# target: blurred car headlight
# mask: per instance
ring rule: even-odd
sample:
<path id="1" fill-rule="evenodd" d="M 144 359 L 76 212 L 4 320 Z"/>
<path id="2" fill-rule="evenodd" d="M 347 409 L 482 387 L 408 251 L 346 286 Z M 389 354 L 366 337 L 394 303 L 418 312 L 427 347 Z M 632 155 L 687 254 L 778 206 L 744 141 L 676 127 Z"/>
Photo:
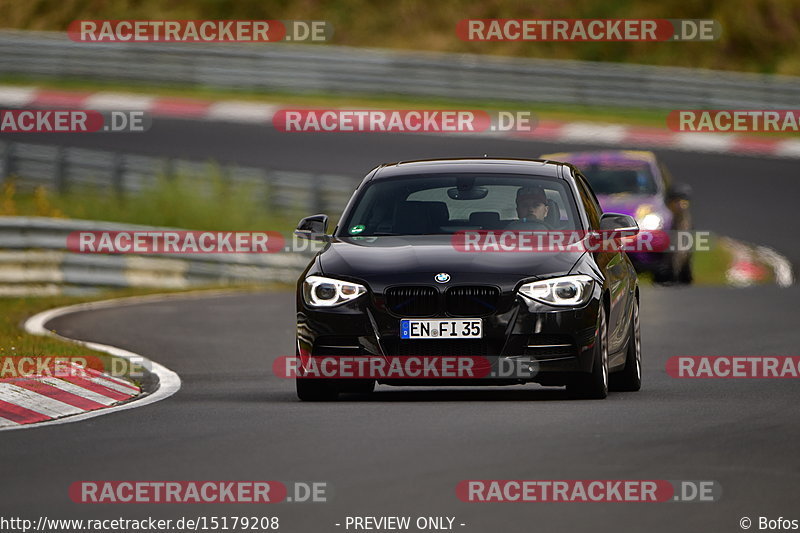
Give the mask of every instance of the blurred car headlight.
<path id="1" fill-rule="evenodd" d="M 591 297 L 594 280 L 586 275 L 572 275 L 526 283 L 517 290 L 521 295 L 534 300 L 556 306 L 579 306 L 585 304 Z"/>
<path id="2" fill-rule="evenodd" d="M 657 230 L 663 228 L 664 221 L 661 215 L 653 211 L 653 206 L 649 204 L 639 205 L 634 216 L 641 230 Z"/>
<path id="3" fill-rule="evenodd" d="M 312 275 L 307 277 L 303 283 L 303 294 L 305 303 L 310 306 L 315 307 L 332 307 L 353 300 L 366 293 L 366 289 L 363 285 L 325 277 Z"/>
<path id="4" fill-rule="evenodd" d="M 655 213 L 650 213 L 640 218 L 642 219 L 638 222 L 641 229 L 646 230 L 654 230 L 661 229 L 664 223 L 663 218 L 659 215 Z"/>

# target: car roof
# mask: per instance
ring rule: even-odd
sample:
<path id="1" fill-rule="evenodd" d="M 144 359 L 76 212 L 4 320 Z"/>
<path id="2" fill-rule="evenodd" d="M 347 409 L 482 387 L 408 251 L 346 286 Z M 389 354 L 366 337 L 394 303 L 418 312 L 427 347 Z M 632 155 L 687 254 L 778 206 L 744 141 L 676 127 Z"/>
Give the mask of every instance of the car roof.
<path id="1" fill-rule="evenodd" d="M 450 159 L 438 159 L 405 161 L 381 165 L 374 172 L 372 179 L 376 180 L 424 174 L 457 173 L 483 173 L 526 174 L 540 176 L 561 178 L 560 167 L 571 166 L 563 163 L 541 160 L 505 158 L 454 158 Z"/>
<path id="2" fill-rule="evenodd" d="M 556 161 L 561 161 L 565 160 L 569 162 L 580 161 L 595 161 L 599 160 L 618 161 L 642 161 L 650 163 L 657 163 L 657 156 L 652 151 L 638 150 L 601 150 L 595 151 L 561 152 L 542 155 L 541 158 Z"/>

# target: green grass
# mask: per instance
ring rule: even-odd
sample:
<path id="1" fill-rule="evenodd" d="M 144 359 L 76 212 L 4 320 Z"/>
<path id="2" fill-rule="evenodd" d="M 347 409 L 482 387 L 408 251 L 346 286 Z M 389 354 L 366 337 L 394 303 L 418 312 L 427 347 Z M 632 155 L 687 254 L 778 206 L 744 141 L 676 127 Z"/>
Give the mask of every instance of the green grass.
<path id="1" fill-rule="evenodd" d="M 61 218 L 71 218 L 203 230 L 234 231 L 277 231 L 287 233 L 294 229 L 298 219 L 279 213 L 270 212 L 263 197 L 257 195 L 254 188 L 246 185 L 227 182 L 212 167 L 206 175 L 196 176 L 158 177 L 152 186 L 137 194 L 130 193 L 120 198 L 107 190 L 87 188 L 71 190 L 61 194 L 39 187 L 31 191 L 23 187 L 17 188 L 14 179 L 7 179 L 0 191 L 0 216 L 45 216 Z"/>
<path id="2" fill-rule="evenodd" d="M 698 285 L 727 285 L 726 272 L 732 262 L 733 256 L 727 248 L 721 246 L 717 238 L 713 237 L 710 242 L 710 249 L 707 251 L 698 251 L 693 254 L 692 262 L 694 282 Z"/>

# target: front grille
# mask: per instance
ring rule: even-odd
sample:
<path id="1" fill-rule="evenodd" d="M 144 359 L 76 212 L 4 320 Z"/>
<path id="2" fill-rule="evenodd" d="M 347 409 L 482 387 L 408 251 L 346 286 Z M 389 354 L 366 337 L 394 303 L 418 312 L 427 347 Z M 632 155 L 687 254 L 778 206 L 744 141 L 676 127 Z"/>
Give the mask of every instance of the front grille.
<path id="1" fill-rule="evenodd" d="M 385 347 L 388 356 L 419 356 L 442 357 L 470 357 L 498 355 L 499 349 L 494 349 L 491 343 L 486 339 L 429 340 L 424 339 L 404 340 L 392 339 Z"/>
<path id="2" fill-rule="evenodd" d="M 423 317 L 436 315 L 438 311 L 438 292 L 434 287 L 416 286 L 406 286 L 402 287 L 391 287 L 385 291 L 386 306 L 391 312 L 397 315 L 405 317 Z"/>
<path id="3" fill-rule="evenodd" d="M 453 316 L 478 317 L 491 314 L 496 311 L 498 302 L 500 295 L 500 291 L 496 287 L 482 286 L 459 286 L 448 289 L 445 294 L 446 312 Z"/>

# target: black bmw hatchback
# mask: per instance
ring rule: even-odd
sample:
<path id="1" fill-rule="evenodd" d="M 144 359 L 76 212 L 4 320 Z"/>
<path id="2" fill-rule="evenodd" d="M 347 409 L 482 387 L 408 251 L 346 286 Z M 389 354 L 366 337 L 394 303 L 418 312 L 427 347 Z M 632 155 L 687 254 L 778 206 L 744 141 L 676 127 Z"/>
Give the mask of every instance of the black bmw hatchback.
<path id="1" fill-rule="evenodd" d="M 318 214 L 301 220 L 296 235 L 326 242 L 299 278 L 297 289 L 297 394 L 301 400 L 332 400 L 341 392 L 371 392 L 376 383 L 391 385 L 498 385 L 536 382 L 548 386 L 564 386 L 576 398 L 605 398 L 609 390 L 637 391 L 641 386 L 641 369 L 638 280 L 627 254 L 616 246 L 584 246 L 593 236 L 612 235 L 612 241 L 634 236 L 639 230 L 631 216 L 603 212 L 585 178 L 572 165 L 548 161 L 508 159 L 449 159 L 404 162 L 379 166 L 365 177 L 348 203 L 337 226 L 327 235 L 328 216 Z M 319 375 L 315 361 L 321 358 L 352 358 L 356 357 L 387 360 L 447 357 L 485 360 L 492 370 L 473 380 L 462 374 L 453 379 L 429 375 L 416 379 L 398 379 L 390 373 L 355 374 L 356 379 L 347 379 L 338 374 Z M 573 239 L 570 246 L 551 246 L 554 235 Z M 499 367 L 525 371 L 497 372 Z"/>

